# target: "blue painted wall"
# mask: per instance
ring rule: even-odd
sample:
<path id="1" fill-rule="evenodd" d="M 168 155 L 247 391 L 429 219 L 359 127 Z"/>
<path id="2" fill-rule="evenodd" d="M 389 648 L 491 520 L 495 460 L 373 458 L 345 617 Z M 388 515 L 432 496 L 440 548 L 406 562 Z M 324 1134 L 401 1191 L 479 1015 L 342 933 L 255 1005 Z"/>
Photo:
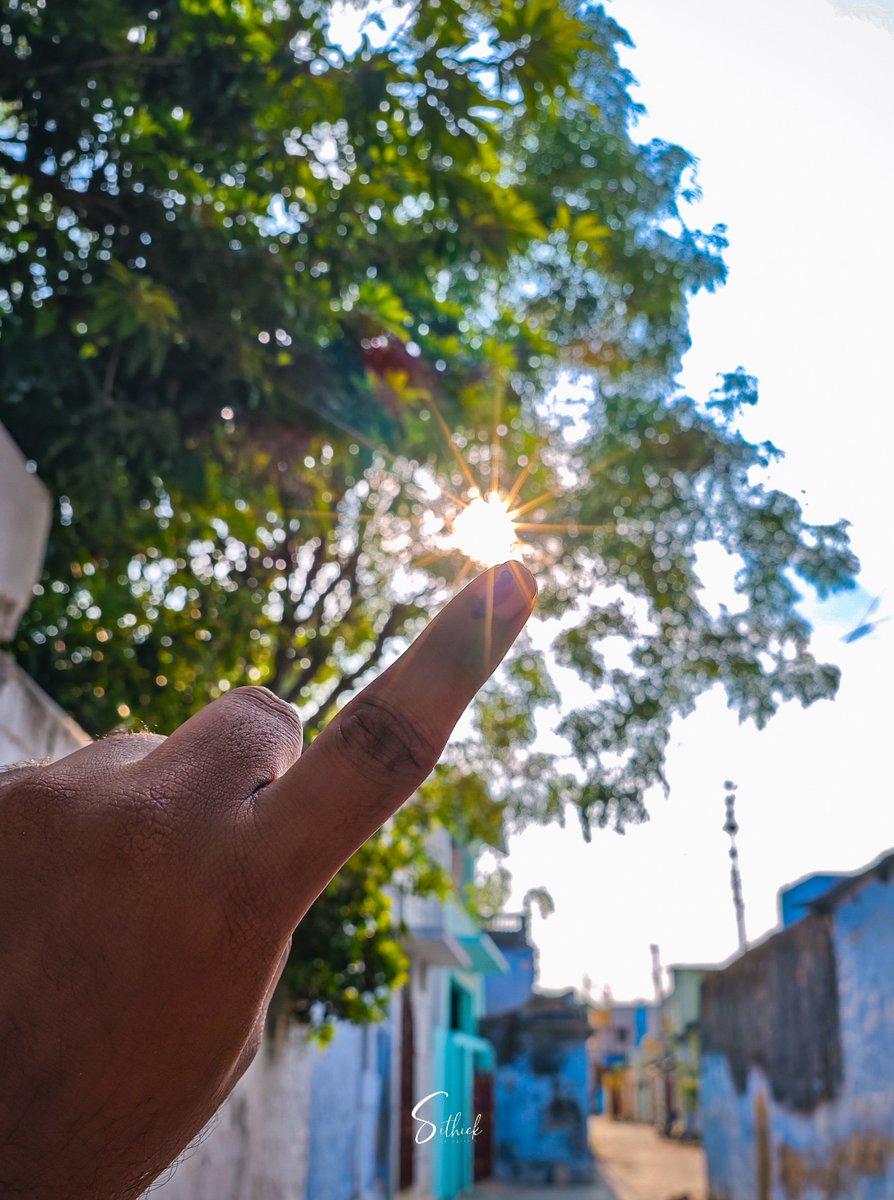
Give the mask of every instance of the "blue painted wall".
<path id="1" fill-rule="evenodd" d="M 836 976 L 842 1076 L 833 1096 L 805 1112 L 797 1112 L 775 1098 L 766 1072 L 752 1065 L 744 1094 L 737 1091 L 726 1054 L 706 1053 L 702 1056 L 701 1089 L 703 1132 L 713 1200 L 823 1200 L 832 1196 L 856 1200 L 894 1200 L 894 884 L 869 873 L 832 903 L 829 915 Z"/>
<path id="2" fill-rule="evenodd" d="M 592 1178 L 593 1167 L 586 1136 L 586 1117 L 588 1110 L 587 1058 L 582 1046 L 563 1048 L 554 1073 L 544 1075 L 534 1070 L 529 1058 L 524 1054 L 498 1069 L 495 1102 L 495 1124 L 498 1178 L 542 1183 L 585 1182 Z"/>
<path id="3" fill-rule="evenodd" d="M 497 1057 L 495 1101 L 496 1178 L 522 1183 L 584 1183 L 593 1179 L 593 1159 L 588 1145 L 587 1124 L 589 1109 L 589 1061 L 586 1049 L 589 1026 L 586 1012 L 570 998 L 534 996 L 522 1007 L 486 1018 L 481 1029 L 494 1044 Z"/>

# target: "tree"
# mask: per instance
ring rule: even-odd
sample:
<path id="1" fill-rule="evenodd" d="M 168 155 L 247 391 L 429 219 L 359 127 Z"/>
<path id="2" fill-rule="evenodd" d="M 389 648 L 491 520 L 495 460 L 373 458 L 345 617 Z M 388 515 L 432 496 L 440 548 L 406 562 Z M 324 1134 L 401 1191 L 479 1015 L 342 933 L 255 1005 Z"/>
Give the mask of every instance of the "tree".
<path id="1" fill-rule="evenodd" d="M 302 704 L 312 729 L 403 644 L 469 568 L 450 531 L 473 486 L 505 495 L 541 584 L 541 615 L 554 619 L 554 656 L 592 687 L 592 702 L 560 714 L 564 749 L 544 752 L 536 713 L 559 702 L 546 653 L 526 642 L 474 708 L 472 726 L 409 808 L 351 863 L 303 927 L 322 952 L 289 968 L 302 1013 L 317 1002 L 353 1017 L 375 1012 L 403 969 L 380 886 L 394 871 L 408 888 L 447 887 L 422 852 L 421 826 L 439 820 L 461 837 L 499 845 L 507 827 L 578 811 L 583 827 L 642 818 L 647 789 L 661 783 L 670 722 L 718 684 L 741 715 L 764 723 L 783 699 L 832 696 L 838 672 L 810 656 L 808 627 L 796 611 L 796 576 L 823 593 L 852 584 L 856 567 L 843 525 L 808 527 L 795 500 L 759 482 L 776 449 L 749 443 L 736 429 L 736 410 L 757 400 L 754 380 L 738 368 L 703 403 L 679 394 L 674 381 L 687 336 L 686 297 L 723 281 L 723 232 L 690 230 L 678 204 L 695 192 L 689 155 L 666 142 L 637 143 L 628 76 L 617 60 L 626 36 L 599 6 L 451 0 L 404 9 L 366 7 L 356 52 L 336 40 L 328 4 L 88 1 L 77 12 L 14 3 L 4 20 L 0 300 L 0 416 L 61 501 L 43 581 L 15 650 L 32 674 L 94 733 L 138 719 L 165 732 L 226 687 L 257 681 Z M 698 549 L 716 541 L 729 553 L 742 605 L 713 613 L 699 588 Z"/>

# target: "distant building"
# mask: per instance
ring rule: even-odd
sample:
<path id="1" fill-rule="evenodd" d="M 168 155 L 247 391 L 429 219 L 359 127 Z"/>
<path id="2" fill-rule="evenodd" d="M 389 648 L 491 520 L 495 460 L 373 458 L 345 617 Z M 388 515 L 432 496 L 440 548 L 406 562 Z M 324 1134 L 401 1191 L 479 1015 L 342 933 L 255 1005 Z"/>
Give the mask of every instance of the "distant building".
<path id="1" fill-rule="evenodd" d="M 833 1196 L 856 1200 L 890 1200 L 894 1192 L 894 853 L 889 853 L 863 871 L 837 879 L 827 889 L 806 879 L 789 891 L 791 902 L 780 906 L 789 919 L 783 928 L 703 982 L 701 1087 L 703 1134 L 712 1200 L 824 1200 Z M 808 911 L 793 920 L 797 904 Z M 813 900 L 804 896 L 812 887 L 817 891 Z"/>
<path id="2" fill-rule="evenodd" d="M 651 1082 L 646 1069 L 660 1047 L 657 1037 L 657 1013 L 654 1005 L 641 1001 L 617 1004 L 607 997 L 604 1001 L 590 1005 L 589 1016 L 592 1033 L 587 1045 L 590 1064 L 591 1111 L 610 1115 L 617 1119 L 650 1121 L 652 1111 Z"/>
<path id="3" fill-rule="evenodd" d="M 594 1160 L 588 1144 L 589 1066 L 586 1045 L 591 1032 L 586 1005 L 579 1001 L 573 991 L 543 994 L 534 991 L 534 954 L 528 942 L 526 917 L 520 914 L 502 914 L 487 923 L 487 929 L 511 968 L 505 978 L 487 980 L 488 1012 L 481 1022 L 481 1033 L 493 1043 L 496 1056 L 496 1088 L 494 1102 L 495 1155 L 494 1177 L 518 1183 L 586 1183 L 594 1178 Z"/>
<path id="4" fill-rule="evenodd" d="M 704 980 L 719 970 L 719 966 L 707 964 L 682 964 L 670 966 L 671 990 L 663 1002 L 662 1019 L 665 1054 L 661 1064 L 662 1084 L 656 1091 L 655 1123 L 661 1131 L 669 1135 L 688 1138 L 701 1136 L 699 1081 L 701 1045 L 701 991 Z"/>
<path id="5" fill-rule="evenodd" d="M 524 1003 L 534 991 L 537 968 L 536 949 L 529 943 L 527 917 L 520 913 L 501 913 L 485 921 L 485 928 L 499 949 L 507 965 L 505 973 L 489 975 L 485 981 L 486 1012 L 489 1016 L 515 1008 Z"/>

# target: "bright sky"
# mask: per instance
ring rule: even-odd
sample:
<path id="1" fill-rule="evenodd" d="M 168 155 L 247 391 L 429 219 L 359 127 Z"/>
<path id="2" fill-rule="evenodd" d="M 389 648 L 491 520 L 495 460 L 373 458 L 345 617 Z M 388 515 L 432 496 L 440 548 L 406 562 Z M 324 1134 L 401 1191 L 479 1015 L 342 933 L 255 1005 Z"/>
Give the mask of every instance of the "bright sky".
<path id="1" fill-rule="evenodd" d="M 776 923 L 776 889 L 808 873 L 857 869 L 894 844 L 889 753 L 893 713 L 888 691 L 894 668 L 894 620 L 849 646 L 840 637 L 858 624 L 871 597 L 883 595 L 877 616 L 894 614 L 894 569 L 888 508 L 892 437 L 894 286 L 894 0 L 848 0 L 835 7 L 831 0 L 755 0 L 743 6 L 710 0 L 614 0 L 608 8 L 637 44 L 624 58 L 641 85 L 636 95 L 650 110 L 640 134 L 676 141 L 698 156 L 703 197 L 695 219 L 704 229 L 719 221 L 728 225 L 730 280 L 722 292 L 697 298 L 692 307 L 693 348 L 685 361 L 682 384 L 700 397 L 713 386 L 716 373 L 742 365 L 760 378 L 761 401 L 742 427 L 752 439 L 769 439 L 788 453 L 773 480 L 802 500 L 815 523 L 847 516 L 862 564 L 862 592 L 803 609 L 816 624 L 815 653 L 844 670 L 838 699 L 806 709 L 786 705 L 763 733 L 739 725 L 718 694 L 706 697 L 695 715 L 677 725 L 669 761 L 670 799 L 654 798 L 651 821 L 620 836 L 607 829 L 586 846 L 577 827 L 529 830 L 512 841 L 507 864 L 514 876 L 514 906 L 530 886 L 548 886 L 558 911 L 534 926 L 543 987 L 579 986 L 588 975 L 597 994 L 608 984 L 618 1000 L 651 995 L 649 943 L 658 942 L 664 963 L 722 961 L 737 949 L 721 786 L 727 777 L 738 783 L 739 846 L 749 938 L 757 939 Z"/>

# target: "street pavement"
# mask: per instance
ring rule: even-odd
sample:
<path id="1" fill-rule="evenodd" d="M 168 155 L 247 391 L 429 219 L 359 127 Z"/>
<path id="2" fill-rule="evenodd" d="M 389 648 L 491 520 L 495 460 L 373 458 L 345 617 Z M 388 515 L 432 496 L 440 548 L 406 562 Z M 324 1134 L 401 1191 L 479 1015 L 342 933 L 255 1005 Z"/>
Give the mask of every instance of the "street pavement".
<path id="1" fill-rule="evenodd" d="M 601 1174 L 619 1200 L 707 1200 L 707 1181 L 704 1157 L 701 1147 L 660 1137 L 652 1127 L 628 1122 L 614 1121 L 607 1117 L 593 1117 L 590 1121 L 590 1141 L 599 1161 Z"/>
<path id="2" fill-rule="evenodd" d="M 532 1185 L 501 1183 L 490 1181 L 477 1185 L 468 1200 L 618 1200 L 618 1196 L 612 1189 L 602 1182 L 588 1185 Z"/>
<path id="3" fill-rule="evenodd" d="M 662 1138 L 649 1126 L 612 1120 L 606 1117 L 593 1117 L 590 1121 L 590 1140 L 597 1157 L 598 1183 L 578 1186 L 530 1186 L 489 1182 L 477 1185 L 469 1200 L 707 1200 L 707 1186 L 703 1152 L 700 1147 Z"/>

